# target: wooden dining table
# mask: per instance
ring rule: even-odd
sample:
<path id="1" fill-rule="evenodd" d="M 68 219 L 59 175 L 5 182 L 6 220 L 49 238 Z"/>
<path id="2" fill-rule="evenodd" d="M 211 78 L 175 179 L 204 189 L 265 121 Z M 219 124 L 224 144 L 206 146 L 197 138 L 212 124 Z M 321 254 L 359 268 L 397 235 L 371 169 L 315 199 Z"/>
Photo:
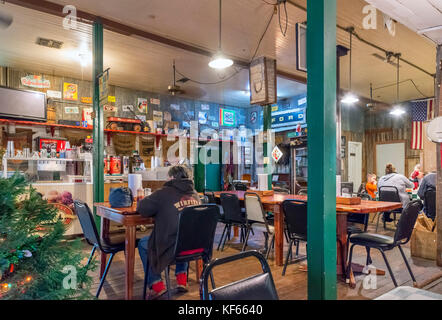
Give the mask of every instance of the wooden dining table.
<path id="1" fill-rule="evenodd" d="M 375 201 L 361 200 L 361 204 L 354 205 L 336 204 L 337 234 L 337 273 L 343 275 L 345 274 L 347 254 L 347 214 L 352 213 L 367 214 L 388 211 L 401 208 L 401 203 L 391 202 Z M 284 216 L 282 206 L 283 201 L 288 200 L 300 200 L 307 201 L 307 196 L 304 195 L 276 194 L 260 197 L 265 210 L 273 212 L 274 216 L 275 240 L 275 263 L 279 266 L 283 265 Z M 223 191 L 221 192 L 214 192 L 215 197 L 219 200 L 221 193 L 230 193 L 236 195 L 243 204 L 245 191 Z M 253 192 L 251 189 L 249 192 Z"/>
<path id="2" fill-rule="evenodd" d="M 97 215 L 101 217 L 101 229 L 100 231 L 102 239 L 108 239 L 111 237 L 110 230 L 110 221 L 112 221 L 122 225 L 125 227 L 125 300 L 133 300 L 133 290 L 134 272 L 135 258 L 136 234 L 137 226 L 143 225 L 154 224 L 154 219 L 141 216 L 136 210 L 136 202 L 131 207 L 121 208 L 112 208 L 108 202 L 104 202 L 102 203 L 95 203 L 96 211 Z M 100 272 L 100 277 L 102 276 L 107 262 L 107 254 L 101 251 Z M 196 260 L 196 276 L 197 282 L 202 271 L 202 260 Z"/>

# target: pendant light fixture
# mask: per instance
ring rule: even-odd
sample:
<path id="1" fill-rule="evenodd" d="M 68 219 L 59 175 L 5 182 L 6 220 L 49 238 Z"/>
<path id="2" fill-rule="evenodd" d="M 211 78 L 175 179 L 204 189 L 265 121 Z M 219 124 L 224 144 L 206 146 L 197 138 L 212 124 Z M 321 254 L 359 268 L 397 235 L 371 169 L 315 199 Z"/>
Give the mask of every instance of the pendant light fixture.
<path id="1" fill-rule="evenodd" d="M 393 108 L 393 110 L 389 113 L 396 116 L 399 116 L 405 113 L 405 112 L 401 106 L 400 103 L 399 95 L 399 91 L 400 69 L 399 71 L 400 65 L 400 58 L 401 54 L 399 53 L 395 55 L 397 58 L 397 93 L 396 104 Z"/>
<path id="2" fill-rule="evenodd" d="M 349 92 L 345 95 L 341 101 L 342 103 L 347 104 L 353 104 L 359 101 L 358 97 L 355 96 L 352 92 L 352 37 L 354 30 L 353 26 L 352 28 L 351 26 L 348 30 L 350 34 L 350 47 L 349 66 Z"/>
<path id="3" fill-rule="evenodd" d="M 222 0 L 219 0 L 219 45 L 218 52 L 214 55 L 212 59 L 209 63 L 209 67 L 216 69 L 223 69 L 229 67 L 233 65 L 233 61 L 230 59 L 224 56 L 222 52 L 221 41 L 222 18 Z"/>

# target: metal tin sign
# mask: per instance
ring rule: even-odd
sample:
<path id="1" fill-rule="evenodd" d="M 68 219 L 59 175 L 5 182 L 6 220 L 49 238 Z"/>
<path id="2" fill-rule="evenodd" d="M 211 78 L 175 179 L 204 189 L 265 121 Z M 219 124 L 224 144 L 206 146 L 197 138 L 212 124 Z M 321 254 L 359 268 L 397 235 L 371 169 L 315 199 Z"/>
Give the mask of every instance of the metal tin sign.
<path id="1" fill-rule="evenodd" d="M 231 127 L 235 126 L 236 118 L 236 112 L 231 110 L 228 110 L 220 108 L 220 115 L 219 119 L 221 127 L 222 126 L 231 126 Z"/>
<path id="2" fill-rule="evenodd" d="M 275 112 L 272 113 L 272 128 L 276 128 L 281 127 L 293 125 L 300 123 L 304 123 L 306 121 L 305 116 L 305 109 L 292 109 L 288 110 Z"/>
<path id="3" fill-rule="evenodd" d="M 28 87 L 39 88 L 50 88 L 50 81 L 46 79 L 44 79 L 40 76 L 34 75 L 29 75 L 25 77 L 22 77 L 21 80 L 21 84 Z"/>

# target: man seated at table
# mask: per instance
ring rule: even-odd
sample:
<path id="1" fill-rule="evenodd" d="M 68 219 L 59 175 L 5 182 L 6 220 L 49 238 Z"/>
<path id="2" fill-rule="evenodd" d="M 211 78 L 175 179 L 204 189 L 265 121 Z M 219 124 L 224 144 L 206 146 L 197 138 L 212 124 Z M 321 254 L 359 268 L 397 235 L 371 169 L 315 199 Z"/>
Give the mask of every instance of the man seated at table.
<path id="1" fill-rule="evenodd" d="M 185 207 L 200 204 L 200 198 L 195 190 L 190 171 L 184 166 L 177 165 L 171 168 L 168 173 L 169 179 L 162 188 L 142 200 L 138 203 L 137 210 L 143 217 L 153 217 L 155 220 L 153 232 L 148 236 L 140 240 L 138 245 L 139 253 L 143 263 L 145 272 L 148 272 L 148 284 L 152 291 L 152 298 L 158 297 L 166 292 L 167 290 L 161 277 L 161 272 L 174 261 L 174 249 L 176 240 L 178 224 L 178 215 Z M 176 265 L 176 276 L 177 286 L 179 290 L 185 291 L 187 284 L 187 271 L 188 263 L 180 263 Z"/>

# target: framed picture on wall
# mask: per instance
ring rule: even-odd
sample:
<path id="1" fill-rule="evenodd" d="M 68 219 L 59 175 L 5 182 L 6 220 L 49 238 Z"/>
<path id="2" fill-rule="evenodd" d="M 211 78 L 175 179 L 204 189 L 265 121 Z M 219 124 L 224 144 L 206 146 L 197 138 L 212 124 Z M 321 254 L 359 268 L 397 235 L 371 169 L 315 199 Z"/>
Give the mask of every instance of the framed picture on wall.
<path id="1" fill-rule="evenodd" d="M 306 48 L 307 42 L 306 44 L 307 32 L 307 27 L 306 25 L 301 23 L 297 23 L 296 26 L 296 64 L 297 70 L 307 72 L 307 63 L 306 59 L 307 53 L 306 54 L 307 46 Z"/>

